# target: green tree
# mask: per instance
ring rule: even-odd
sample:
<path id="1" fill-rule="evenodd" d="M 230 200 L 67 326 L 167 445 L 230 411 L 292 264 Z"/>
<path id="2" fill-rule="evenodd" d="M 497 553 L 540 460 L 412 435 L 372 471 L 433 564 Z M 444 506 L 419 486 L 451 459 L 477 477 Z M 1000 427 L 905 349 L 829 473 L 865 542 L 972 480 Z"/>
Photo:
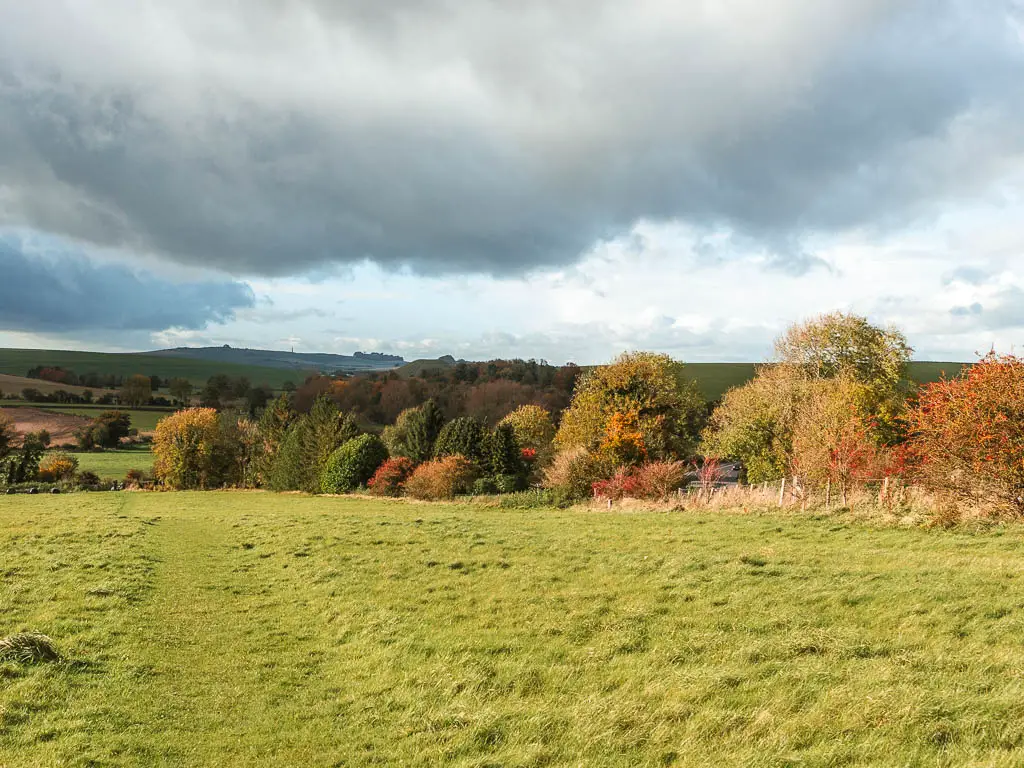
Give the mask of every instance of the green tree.
<path id="1" fill-rule="evenodd" d="M 455 419 L 444 426 L 438 436 L 434 449 L 435 458 L 442 458 L 448 456 L 461 456 L 472 462 L 487 463 L 484 454 L 484 427 L 479 421 L 472 417 L 465 416 Z"/>
<path id="2" fill-rule="evenodd" d="M 367 483 L 377 470 L 388 459 L 388 451 L 381 439 L 374 435 L 365 434 L 348 441 L 330 455 L 320 479 L 321 492 L 332 494 L 349 492 Z"/>
<path id="3" fill-rule="evenodd" d="M 405 447 L 394 455 L 407 457 L 418 463 L 428 460 L 433 455 L 435 444 L 444 426 L 444 417 L 436 403 L 432 399 L 426 401 L 423 405 L 411 410 L 403 422 L 404 435 L 402 439 Z"/>
<path id="4" fill-rule="evenodd" d="M 10 453 L 0 464 L 0 478 L 8 485 L 30 482 L 37 478 L 40 462 L 45 450 L 45 446 L 37 433 L 29 433 L 23 436 L 21 447 Z"/>
<path id="5" fill-rule="evenodd" d="M 536 463 L 541 466 L 547 463 L 553 454 L 553 443 L 556 431 L 551 415 L 548 411 L 538 405 L 523 405 L 508 415 L 499 423 L 512 427 L 517 442 L 521 448 L 528 448 L 536 452 Z"/>
<path id="6" fill-rule="evenodd" d="M 330 399 L 322 395 L 317 399 L 308 413 L 299 418 L 290 426 L 273 465 L 270 475 L 270 485 L 275 490 L 303 490 L 313 494 L 320 490 L 320 477 L 329 458 L 336 449 L 359 434 L 359 430 L 353 419 L 347 414 L 342 413 Z"/>

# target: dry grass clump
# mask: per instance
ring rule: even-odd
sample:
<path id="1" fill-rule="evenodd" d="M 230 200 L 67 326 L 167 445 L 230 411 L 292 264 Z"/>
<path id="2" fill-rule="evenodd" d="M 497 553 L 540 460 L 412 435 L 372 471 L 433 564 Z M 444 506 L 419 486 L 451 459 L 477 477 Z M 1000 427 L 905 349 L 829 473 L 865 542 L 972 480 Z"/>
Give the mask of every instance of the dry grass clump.
<path id="1" fill-rule="evenodd" d="M 10 661 L 22 664 L 34 664 L 60 661 L 60 656 L 52 639 L 43 634 L 30 632 L 13 634 L 0 639 L 0 661 Z"/>

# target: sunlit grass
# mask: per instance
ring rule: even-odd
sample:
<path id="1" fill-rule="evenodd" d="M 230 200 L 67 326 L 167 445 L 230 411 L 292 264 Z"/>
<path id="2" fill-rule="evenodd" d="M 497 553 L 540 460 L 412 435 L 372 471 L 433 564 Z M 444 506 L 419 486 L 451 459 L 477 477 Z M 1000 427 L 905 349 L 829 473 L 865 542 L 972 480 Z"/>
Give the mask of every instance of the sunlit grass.
<path id="1" fill-rule="evenodd" d="M 247 493 L 115 494 L 0 498 L 0 636 L 31 630 L 53 637 L 64 660 L 48 665 L 0 664 L 0 765 L 13 766 L 651 765 L 949 765 L 1008 766 L 1024 764 L 1024 617 L 1019 528 L 973 533 L 872 528 L 836 518 L 505 510 Z"/>

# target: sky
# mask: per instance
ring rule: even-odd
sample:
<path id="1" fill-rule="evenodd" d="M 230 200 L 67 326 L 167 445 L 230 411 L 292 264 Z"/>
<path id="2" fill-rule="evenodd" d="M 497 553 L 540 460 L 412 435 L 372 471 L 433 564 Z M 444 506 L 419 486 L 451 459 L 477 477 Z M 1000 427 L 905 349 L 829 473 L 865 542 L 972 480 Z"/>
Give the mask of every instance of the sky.
<path id="1" fill-rule="evenodd" d="M 173 346 L 229 345 L 325 352 L 382 351 L 407 357 L 532 358 L 585 364 L 606 361 L 625 349 L 652 349 L 692 362 L 768 360 L 774 339 L 787 325 L 827 311 L 851 311 L 904 330 L 918 359 L 971 360 L 990 349 L 1019 351 L 1024 331 L 1024 0 L 518 0 L 388 0 L 0 0 L 0 346 L 136 351 Z"/>

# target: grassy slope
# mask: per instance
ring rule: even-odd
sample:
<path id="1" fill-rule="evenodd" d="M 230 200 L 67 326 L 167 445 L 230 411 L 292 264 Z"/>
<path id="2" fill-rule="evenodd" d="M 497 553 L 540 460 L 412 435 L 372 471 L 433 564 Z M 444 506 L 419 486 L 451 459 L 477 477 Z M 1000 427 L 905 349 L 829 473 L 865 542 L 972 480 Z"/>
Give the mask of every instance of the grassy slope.
<path id="1" fill-rule="evenodd" d="M 56 667 L 0 666 L 0 764 L 23 766 L 535 765 L 642 766 L 679 765 L 1015 766 L 1024 763 L 1022 531 L 1017 528 L 977 535 L 871 528 L 830 519 L 511 511 L 236 493 L 232 494 L 102 494 L 56 497 L 0 497 L 0 616 L 5 631 L 33 628 L 54 636 L 73 663 Z"/>
<path id="2" fill-rule="evenodd" d="M 127 376 L 135 374 L 157 375 L 163 378 L 183 377 L 198 385 L 205 384 L 209 377 L 216 374 L 224 374 L 235 377 L 246 376 L 254 385 L 265 384 L 278 389 L 286 380 L 298 384 L 304 380 L 305 374 L 299 371 L 153 355 L 46 350 L 0 349 L 0 373 L 22 376 L 31 368 L 41 365 L 57 366 L 72 370 L 79 374 L 92 372 Z"/>

